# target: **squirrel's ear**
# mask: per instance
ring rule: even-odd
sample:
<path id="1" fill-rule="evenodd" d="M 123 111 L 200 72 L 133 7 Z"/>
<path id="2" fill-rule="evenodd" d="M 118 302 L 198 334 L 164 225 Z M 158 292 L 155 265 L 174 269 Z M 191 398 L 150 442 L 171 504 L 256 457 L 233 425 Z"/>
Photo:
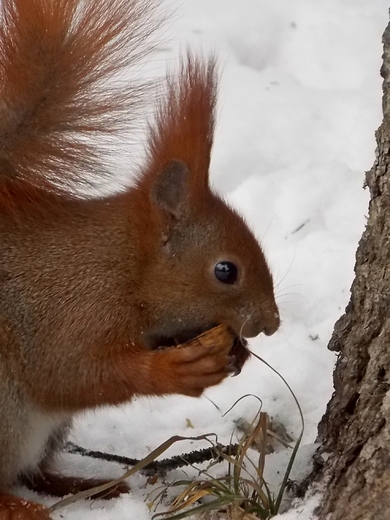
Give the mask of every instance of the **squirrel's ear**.
<path id="1" fill-rule="evenodd" d="M 177 160 L 173 160 L 166 165 L 158 175 L 157 179 L 152 188 L 151 194 L 152 200 L 156 206 L 168 212 L 177 217 L 182 213 L 186 205 L 188 194 L 188 190 L 189 170 L 187 166 L 184 162 Z"/>

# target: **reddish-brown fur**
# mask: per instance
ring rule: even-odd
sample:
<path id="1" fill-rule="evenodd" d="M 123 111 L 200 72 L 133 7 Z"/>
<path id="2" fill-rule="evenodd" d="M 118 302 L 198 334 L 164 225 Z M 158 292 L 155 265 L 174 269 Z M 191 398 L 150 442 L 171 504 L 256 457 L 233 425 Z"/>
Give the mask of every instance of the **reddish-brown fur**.
<path id="1" fill-rule="evenodd" d="M 151 19 L 150 0 L 115 0 L 111 8 L 105 1 L 95 0 L 84 5 L 78 0 L 58 0 L 55 4 L 49 0 L 4 0 L 1 7 L 3 20 L 0 29 L 0 68 L 1 86 L 0 125 L 1 207 L 13 206 L 20 197 L 22 208 L 24 200 L 39 199 L 39 204 L 44 204 L 47 198 L 40 190 L 66 188 L 69 181 L 78 182 L 89 171 L 100 173 L 104 150 L 95 144 L 97 138 L 111 144 L 121 138 L 123 130 L 129 126 L 129 113 L 133 119 L 143 107 L 142 101 L 148 89 L 147 84 L 132 83 L 106 84 L 107 77 L 117 78 L 128 66 L 134 66 L 151 48 L 145 41 L 156 25 Z M 50 184 L 51 179 L 56 185 Z"/>
<path id="2" fill-rule="evenodd" d="M 206 62 L 198 61 L 189 54 L 185 63 L 182 63 L 178 81 L 169 81 L 167 91 L 166 101 L 159 111 L 156 125 L 151 131 L 150 142 L 149 175 L 152 180 L 154 172 L 159 171 L 173 158 L 182 160 L 194 174 L 190 179 L 191 183 L 190 194 L 200 194 L 208 186 L 208 173 L 210 162 L 210 157 L 214 134 L 217 80 L 214 60 L 210 59 Z M 145 182 L 148 175 L 144 174 L 143 181 Z"/>
<path id="3" fill-rule="evenodd" d="M 272 278 L 262 250 L 243 219 L 209 188 L 208 175 L 214 127 L 217 78 L 214 60 L 197 59 L 188 54 L 175 78 L 168 79 L 166 95 L 150 132 L 147 161 L 134 186 L 119 194 L 85 201 L 68 189 L 93 177 L 105 176 L 108 148 L 117 146 L 134 126 L 150 96 L 150 84 L 123 83 L 120 74 L 150 50 L 145 40 L 154 26 L 148 0 L 3 0 L 0 36 L 0 418 L 0 520 L 47 518 L 47 511 L 8 495 L 9 487 L 21 478 L 50 489 L 65 489 L 70 481 L 54 479 L 50 470 L 51 457 L 61 445 L 75 411 L 128 401 L 136 394 L 159 395 L 178 393 L 197 397 L 208 387 L 219 383 L 248 357 L 238 342 L 225 348 L 207 347 L 155 349 L 159 345 L 182 342 L 215 325 L 225 323 L 240 337 L 275 333 L 280 321 L 274 298 Z M 232 284 L 223 283 L 213 274 L 216 263 L 226 260 L 237 265 L 238 279 Z"/>

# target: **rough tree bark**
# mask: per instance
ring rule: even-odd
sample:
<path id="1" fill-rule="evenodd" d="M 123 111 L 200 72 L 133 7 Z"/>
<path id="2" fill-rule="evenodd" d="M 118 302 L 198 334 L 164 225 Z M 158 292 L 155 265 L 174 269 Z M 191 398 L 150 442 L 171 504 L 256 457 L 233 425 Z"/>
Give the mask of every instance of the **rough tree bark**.
<path id="1" fill-rule="evenodd" d="M 390 23 L 383 36 L 384 47 L 383 64 L 381 72 L 383 79 L 383 121 L 376 134 L 377 144 L 377 156 L 372 168 L 366 175 L 366 182 L 371 194 L 367 226 L 360 241 L 356 255 L 355 278 L 351 290 L 351 298 L 344 314 L 336 324 L 329 348 L 339 352 L 334 378 L 335 391 L 319 426 L 320 452 L 325 463 L 320 472 L 320 481 L 326 485 L 322 503 L 317 513 L 321 520 L 390 520 Z"/>

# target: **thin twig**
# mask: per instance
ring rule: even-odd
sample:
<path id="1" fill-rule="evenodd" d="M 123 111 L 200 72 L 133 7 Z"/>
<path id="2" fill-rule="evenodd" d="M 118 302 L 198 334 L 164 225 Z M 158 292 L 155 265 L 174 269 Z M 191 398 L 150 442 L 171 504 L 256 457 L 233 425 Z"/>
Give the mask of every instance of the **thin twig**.
<path id="1" fill-rule="evenodd" d="M 216 446 L 199 450 L 192 451 L 192 452 L 152 462 L 146 465 L 140 472 L 148 476 L 157 475 L 162 475 L 170 471 L 178 468 L 195 464 L 199 464 L 213 459 L 217 462 L 223 462 L 222 454 L 235 456 L 239 445 L 235 444 L 226 446 L 218 443 Z M 65 447 L 67 452 L 100 460 L 118 463 L 127 466 L 135 466 L 141 460 L 119 455 L 112 454 L 95 450 L 90 450 L 79 446 L 69 441 Z"/>

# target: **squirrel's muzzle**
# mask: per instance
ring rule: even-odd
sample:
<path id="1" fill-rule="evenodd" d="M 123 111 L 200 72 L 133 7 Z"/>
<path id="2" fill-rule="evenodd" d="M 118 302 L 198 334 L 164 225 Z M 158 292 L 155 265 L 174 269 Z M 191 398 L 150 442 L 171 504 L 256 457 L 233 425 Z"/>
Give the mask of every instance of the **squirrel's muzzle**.
<path id="1" fill-rule="evenodd" d="M 259 312 L 253 312 L 242 325 L 241 330 L 242 336 L 246 338 L 255 337 L 261 333 L 270 336 L 278 330 L 281 320 L 276 304 L 269 308 L 263 309 Z"/>

